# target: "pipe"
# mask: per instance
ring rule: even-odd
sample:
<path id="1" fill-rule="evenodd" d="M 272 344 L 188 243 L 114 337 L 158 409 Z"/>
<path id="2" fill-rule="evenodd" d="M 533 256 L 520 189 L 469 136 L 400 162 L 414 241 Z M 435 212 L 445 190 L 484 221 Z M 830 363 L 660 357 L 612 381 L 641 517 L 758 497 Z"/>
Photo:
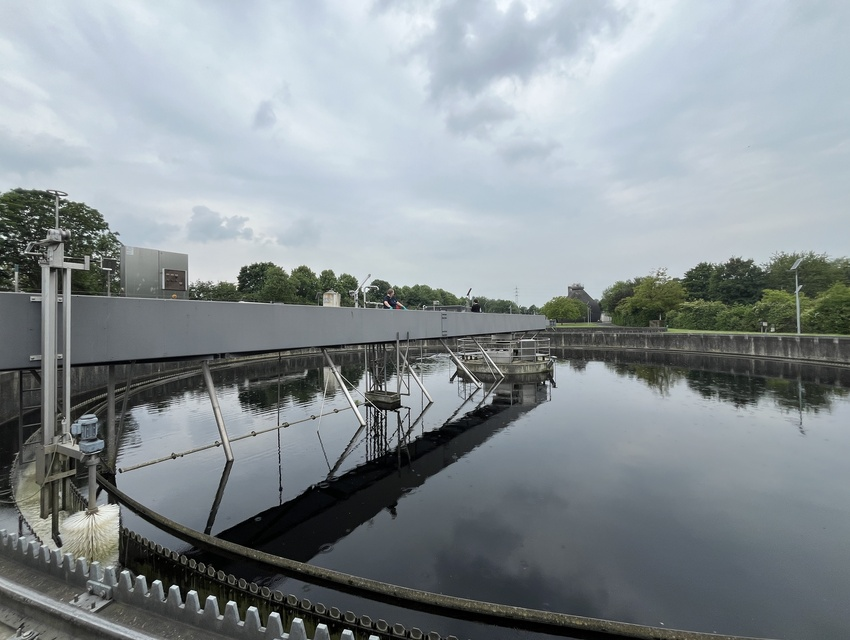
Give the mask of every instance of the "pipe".
<path id="1" fill-rule="evenodd" d="M 234 459 L 229 438 L 217 398 L 209 367 L 208 361 L 204 360 L 202 364 L 203 373 L 208 393 L 212 406 L 216 422 L 225 452 L 226 460 L 231 463 Z"/>

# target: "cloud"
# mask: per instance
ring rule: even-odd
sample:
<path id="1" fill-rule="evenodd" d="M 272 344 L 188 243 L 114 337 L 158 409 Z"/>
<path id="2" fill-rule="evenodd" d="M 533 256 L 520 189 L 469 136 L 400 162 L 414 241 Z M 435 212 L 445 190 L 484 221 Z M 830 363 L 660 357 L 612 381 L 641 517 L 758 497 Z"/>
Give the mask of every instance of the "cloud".
<path id="1" fill-rule="evenodd" d="M 186 0 L 166 10 L 154 3 L 111 3 L 83 0 L 73 3 L 19 3 L 0 20 L 0 179 L 1 188 L 59 188 L 100 211 L 126 244 L 189 252 L 202 279 L 233 279 L 242 265 L 265 260 L 359 274 L 377 273 L 399 285 L 419 282 L 461 293 L 474 281 L 477 293 L 541 305 L 579 280 L 596 296 L 613 282 L 641 275 L 663 263 L 677 276 L 701 261 L 718 262 L 736 254 L 764 262 L 776 251 L 812 250 L 838 257 L 847 254 L 846 176 L 850 162 L 848 126 L 850 2 L 835 0 L 791 5 L 767 1 L 686 3 L 681 0 L 356 0 L 332 5 L 257 0 L 250 9 Z M 585 237 L 561 258 L 564 241 Z"/>
<path id="2" fill-rule="evenodd" d="M 272 100 L 263 100 L 258 107 L 253 118 L 253 129 L 268 129 L 274 126 L 277 122 L 277 118 L 274 110 L 274 106 Z"/>
<path id="3" fill-rule="evenodd" d="M 517 112 L 515 108 L 499 98 L 491 97 L 480 100 L 470 106 L 462 105 L 450 108 L 446 118 L 447 129 L 454 133 L 462 135 L 471 135 L 477 138 L 484 139 L 489 138 L 496 127 L 514 118 Z"/>
<path id="4" fill-rule="evenodd" d="M 213 241 L 234 240 L 238 239 L 251 240 L 254 234 L 252 229 L 244 225 L 249 220 L 247 217 L 234 215 L 228 217 L 214 211 L 205 206 L 199 205 L 192 208 L 193 214 L 187 226 L 187 234 L 191 240 L 203 243 Z"/>
<path id="5" fill-rule="evenodd" d="M 278 236 L 278 244 L 289 247 L 304 247 L 315 246 L 319 244 L 320 229 L 318 224 L 313 219 L 303 218 L 299 218 L 293 222 L 287 230 L 282 234 Z"/>
<path id="6" fill-rule="evenodd" d="M 551 156 L 553 152 L 561 146 L 558 142 L 552 140 L 546 141 L 523 136 L 518 136 L 510 140 L 499 146 L 498 152 L 501 157 L 509 163 L 514 163 L 532 160 L 544 160 Z"/>
<path id="7" fill-rule="evenodd" d="M 515 80 L 525 84 L 536 74 L 556 68 L 559 62 L 592 57 L 594 39 L 602 34 L 618 32 L 626 21 L 627 14 L 609 1 L 557 3 L 534 14 L 521 2 L 510 2 L 504 11 L 495 3 L 484 0 L 442 3 L 433 15 L 434 27 L 415 47 L 415 52 L 425 60 L 430 78 L 428 87 L 432 99 L 438 100 L 459 92 L 475 97 L 501 80 Z"/>
<path id="8" fill-rule="evenodd" d="M 81 146 L 71 144 L 60 138 L 45 132 L 14 133 L 5 128 L 0 128 L 0 171 L 20 175 L 25 175 L 34 173 L 49 174 L 59 169 L 89 166 L 92 162 L 88 150 Z"/>
<path id="9" fill-rule="evenodd" d="M 170 242 L 174 238 L 178 236 L 181 229 L 179 225 L 169 223 L 159 222 L 149 216 L 147 217 L 125 214 L 121 219 L 121 239 L 132 246 L 149 247 L 158 247 L 164 243 Z"/>

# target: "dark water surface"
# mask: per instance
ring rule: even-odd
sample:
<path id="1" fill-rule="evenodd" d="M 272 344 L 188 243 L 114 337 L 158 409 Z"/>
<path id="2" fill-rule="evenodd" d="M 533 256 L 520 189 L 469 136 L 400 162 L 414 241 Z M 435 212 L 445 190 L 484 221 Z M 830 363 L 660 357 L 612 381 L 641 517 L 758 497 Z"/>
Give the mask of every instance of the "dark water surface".
<path id="1" fill-rule="evenodd" d="M 118 474 L 118 487 L 160 513 L 190 527 L 313 564 L 369 578 L 455 596 L 655 626 L 751 636 L 818 640 L 850 637 L 850 404 L 847 388 L 815 382 L 810 370 L 793 368 L 785 379 L 674 366 L 560 359 L 552 382 L 523 385 L 504 383 L 490 396 L 450 379 L 454 365 L 440 356 L 423 359 L 417 366 L 435 402 L 419 418 L 425 403 L 415 385 L 400 414 L 370 415 L 379 425 L 354 438 L 358 425 L 331 376 L 321 367 L 287 372 L 280 382 L 274 374 L 220 374 L 217 394 L 231 437 L 306 418 L 304 422 L 233 443 L 235 463 L 227 475 L 221 447 Z M 194 379 L 136 402 L 121 439 L 117 466 L 121 469 L 218 440 L 210 403 L 200 379 Z M 463 621 L 447 621 L 359 599 L 220 560 L 216 567 L 329 606 L 460 637 L 529 637 L 509 630 L 486 631 Z M 187 551 L 185 543 L 167 537 L 126 511 L 122 524 L 173 549 Z M 398 434 L 410 429 L 406 459 L 382 454 L 396 451 Z M 353 362 L 342 369 L 347 379 L 362 386 L 362 367 Z M 341 412 L 312 420 L 308 418 L 336 408 Z M 459 424 L 458 419 L 478 407 L 477 415 Z"/>

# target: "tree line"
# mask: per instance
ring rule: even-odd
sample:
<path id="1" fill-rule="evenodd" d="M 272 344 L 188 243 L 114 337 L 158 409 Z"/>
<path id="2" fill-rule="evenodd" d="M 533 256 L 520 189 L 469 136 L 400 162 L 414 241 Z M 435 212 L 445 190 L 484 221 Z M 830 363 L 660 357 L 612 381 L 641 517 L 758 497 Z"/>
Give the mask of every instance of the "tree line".
<path id="1" fill-rule="evenodd" d="M 360 284 L 352 274 L 343 273 L 338 276 L 330 269 L 323 270 L 317 275 L 308 265 L 300 265 L 289 271 L 271 262 L 257 262 L 240 268 L 235 282 L 199 280 L 189 283 L 188 290 L 190 298 L 221 301 L 274 302 L 313 305 L 322 304 L 322 294 L 329 291 L 339 292 L 342 306 L 354 306 L 354 299 L 351 294 Z M 0 193 L 0 290 L 41 291 L 41 269 L 37 257 L 25 253 L 28 243 L 44 239 L 45 230 L 55 228 L 56 198 L 45 191 L 18 188 Z M 72 271 L 72 292 L 76 294 L 103 295 L 109 290 L 113 294 L 120 294 L 120 280 L 116 269 L 101 269 L 109 261 L 118 262 L 122 245 L 118 233 L 112 231 L 101 213 L 88 205 L 60 198 L 58 205 L 60 227 L 71 232 L 70 239 L 65 244 L 65 254 L 70 259 L 91 256 L 92 269 Z M 466 297 L 422 284 L 395 286 L 397 298 L 410 309 L 437 304 L 442 306 L 467 304 Z M 512 301 L 478 296 L 484 311 L 494 313 L 535 313 L 537 308 L 520 307 Z M 365 302 L 380 303 L 391 285 L 387 280 L 375 279 L 365 283 Z"/>
<path id="2" fill-rule="evenodd" d="M 751 259 L 733 257 L 721 264 L 702 262 L 687 271 L 682 278 L 671 278 L 663 268 L 630 280 L 618 281 L 606 289 L 600 301 L 601 308 L 610 315 L 615 324 L 626 326 L 647 326 L 654 322 L 673 328 L 701 330 L 796 332 L 797 316 L 795 286 L 795 275 L 800 286 L 799 297 L 801 330 L 805 333 L 850 334 L 850 258 L 835 258 L 809 251 L 802 253 L 775 253 L 765 265 L 758 265 Z M 797 270 L 791 269 L 799 261 Z"/>
<path id="3" fill-rule="evenodd" d="M 467 302 L 466 296 L 459 296 L 440 288 L 433 288 L 425 284 L 405 285 L 392 285 L 386 280 L 375 278 L 363 283 L 362 289 L 358 290 L 361 283 L 350 273 L 342 273 L 338 277 L 332 269 L 324 269 L 317 275 L 308 265 L 301 265 L 288 272 L 283 268 L 271 262 L 259 262 L 241 267 L 235 283 L 226 281 L 216 282 L 199 280 L 191 283 L 189 289 L 189 298 L 222 301 L 271 302 L 311 305 L 321 304 L 324 293 L 333 291 L 339 293 L 341 306 L 354 307 L 357 293 L 357 303 L 378 306 L 389 289 L 393 288 L 399 301 L 410 309 L 432 306 L 465 306 Z M 511 301 L 477 296 L 484 310 L 493 313 L 527 313 L 536 311 L 519 307 Z"/>

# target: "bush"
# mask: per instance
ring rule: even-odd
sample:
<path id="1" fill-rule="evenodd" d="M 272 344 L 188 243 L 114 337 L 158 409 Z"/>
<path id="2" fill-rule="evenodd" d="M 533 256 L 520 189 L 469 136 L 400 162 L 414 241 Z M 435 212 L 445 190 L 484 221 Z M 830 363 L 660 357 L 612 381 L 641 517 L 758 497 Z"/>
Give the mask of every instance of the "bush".
<path id="1" fill-rule="evenodd" d="M 812 332 L 850 335 L 850 287 L 837 282 L 815 300 L 804 316 L 806 329 Z"/>
<path id="2" fill-rule="evenodd" d="M 715 301 L 696 300 L 681 304 L 676 311 L 671 312 L 668 316 L 668 326 L 672 328 L 696 330 L 719 330 L 722 316 L 728 311 L 728 307 L 721 302 Z"/>

